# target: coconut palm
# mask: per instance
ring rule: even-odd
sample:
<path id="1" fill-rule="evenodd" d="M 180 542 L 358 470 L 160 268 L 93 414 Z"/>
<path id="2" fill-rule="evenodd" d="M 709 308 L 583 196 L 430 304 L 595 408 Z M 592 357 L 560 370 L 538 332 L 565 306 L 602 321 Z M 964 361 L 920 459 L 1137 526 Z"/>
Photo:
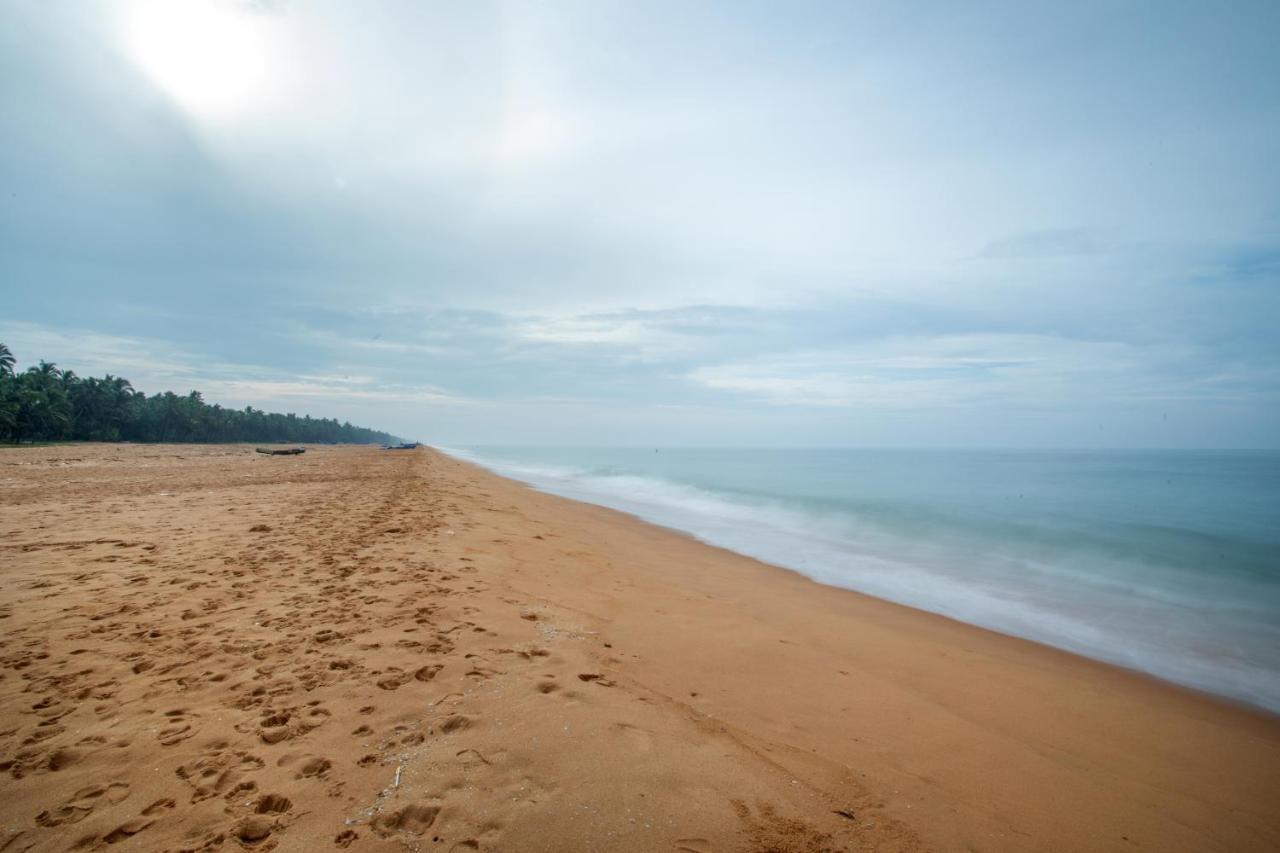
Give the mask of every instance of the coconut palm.
<path id="1" fill-rule="evenodd" d="M 105 441 L 127 440 L 145 442 L 172 441 L 220 442 L 229 441 L 278 441 L 330 443 L 397 443 L 402 440 L 388 434 L 329 419 L 266 412 L 252 407 L 237 411 L 206 402 L 198 390 L 182 396 L 169 392 L 148 396 L 135 390 L 128 380 L 115 376 L 79 378 L 72 370 L 61 370 L 53 362 L 41 361 L 19 374 L 14 372 L 14 359 L 9 349 L 0 343 L 0 438 L 53 440 L 62 439 Z"/>

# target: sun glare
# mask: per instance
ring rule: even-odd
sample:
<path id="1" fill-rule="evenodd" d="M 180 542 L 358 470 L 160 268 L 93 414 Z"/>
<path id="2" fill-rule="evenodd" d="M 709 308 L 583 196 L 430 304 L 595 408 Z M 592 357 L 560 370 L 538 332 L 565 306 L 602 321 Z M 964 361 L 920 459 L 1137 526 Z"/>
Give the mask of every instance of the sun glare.
<path id="1" fill-rule="evenodd" d="M 272 75 L 268 25 L 263 15 L 235 0 L 142 0 L 128 7 L 123 23 L 125 41 L 130 56 L 159 88 L 192 115 L 205 119 L 225 119 L 242 113 L 263 102 L 272 85 Z"/>

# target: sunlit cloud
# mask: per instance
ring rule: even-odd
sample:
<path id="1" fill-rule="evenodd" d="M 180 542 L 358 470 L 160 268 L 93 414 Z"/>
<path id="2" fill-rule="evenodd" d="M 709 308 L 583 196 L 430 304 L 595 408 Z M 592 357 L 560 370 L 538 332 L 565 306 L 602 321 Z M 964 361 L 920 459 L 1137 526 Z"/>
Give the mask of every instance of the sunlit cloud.
<path id="1" fill-rule="evenodd" d="M 145 72 L 149 79 L 192 116 L 201 120 L 225 120 L 264 109 L 280 91 L 285 73 L 280 60 L 286 49 L 278 21 L 247 0 L 126 0 L 119 9 L 118 24 L 124 53 Z"/>

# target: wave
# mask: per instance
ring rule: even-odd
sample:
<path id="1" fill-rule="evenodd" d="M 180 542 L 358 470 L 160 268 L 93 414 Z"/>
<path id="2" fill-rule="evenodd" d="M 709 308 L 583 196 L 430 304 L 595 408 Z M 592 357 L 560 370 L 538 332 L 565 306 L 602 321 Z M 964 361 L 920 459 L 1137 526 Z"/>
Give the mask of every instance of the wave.
<path id="1" fill-rule="evenodd" d="M 566 465 L 499 458 L 470 450 L 441 448 L 447 453 L 553 494 L 607 506 L 686 533 L 702 541 L 801 573 L 819 583 L 856 591 L 1137 670 L 1181 684 L 1280 711 L 1280 627 L 1275 620 L 1274 587 L 1262 594 L 1241 577 L 1200 573 L 1151 561 L 1151 555 L 1111 546 L 1099 536 L 1021 529 L 993 524 L 966 526 L 902 513 L 889 524 L 875 513 L 817 501 L 802 501 L 684 483 L 612 465 Z"/>

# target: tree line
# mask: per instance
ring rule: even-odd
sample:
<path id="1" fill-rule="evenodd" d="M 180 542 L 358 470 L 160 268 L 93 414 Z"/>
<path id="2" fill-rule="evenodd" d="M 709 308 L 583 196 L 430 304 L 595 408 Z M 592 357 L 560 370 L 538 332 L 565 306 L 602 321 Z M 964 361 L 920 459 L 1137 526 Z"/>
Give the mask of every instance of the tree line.
<path id="1" fill-rule="evenodd" d="M 44 360 L 22 372 L 15 371 L 15 358 L 7 346 L 0 342 L 0 438 L 15 442 L 26 440 L 67 440 L 161 442 L 210 442 L 397 443 L 402 440 L 387 433 L 329 419 L 318 419 L 305 415 L 270 413 L 250 407 L 239 410 L 206 403 L 198 390 L 182 395 L 166 392 L 149 395 L 135 390 L 127 379 L 110 375 L 84 378 Z"/>

